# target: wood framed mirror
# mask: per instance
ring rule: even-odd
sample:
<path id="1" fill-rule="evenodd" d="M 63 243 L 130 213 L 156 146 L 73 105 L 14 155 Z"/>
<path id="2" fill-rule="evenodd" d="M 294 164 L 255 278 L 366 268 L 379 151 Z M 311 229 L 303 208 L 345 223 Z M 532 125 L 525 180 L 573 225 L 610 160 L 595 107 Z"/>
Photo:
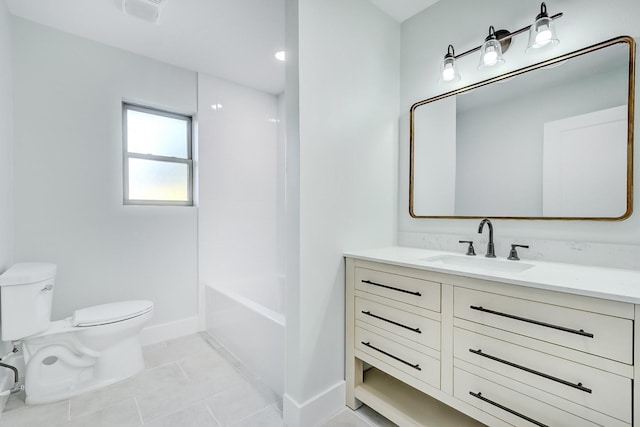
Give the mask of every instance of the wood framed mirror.
<path id="1" fill-rule="evenodd" d="M 482 218 L 561 220 L 622 220 L 631 216 L 633 205 L 633 152 L 635 73 L 635 43 L 632 37 L 621 36 L 416 103 L 410 108 L 410 159 L 409 212 L 413 218 Z"/>

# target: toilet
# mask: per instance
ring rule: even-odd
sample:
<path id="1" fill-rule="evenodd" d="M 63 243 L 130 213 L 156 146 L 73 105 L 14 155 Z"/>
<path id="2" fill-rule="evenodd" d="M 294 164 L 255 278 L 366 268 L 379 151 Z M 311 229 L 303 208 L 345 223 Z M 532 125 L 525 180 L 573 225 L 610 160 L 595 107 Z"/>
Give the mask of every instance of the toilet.
<path id="1" fill-rule="evenodd" d="M 4 341 L 21 342 L 24 356 L 24 384 L 27 404 L 40 404 L 66 399 L 76 395 L 109 385 L 127 378 L 144 369 L 140 338 L 141 329 L 152 318 L 153 302 L 144 300 L 127 301 L 105 304 L 76 310 L 71 317 L 51 322 L 51 313 L 56 265 L 51 263 L 20 263 L 14 265 L 0 276 L 0 339 Z"/>

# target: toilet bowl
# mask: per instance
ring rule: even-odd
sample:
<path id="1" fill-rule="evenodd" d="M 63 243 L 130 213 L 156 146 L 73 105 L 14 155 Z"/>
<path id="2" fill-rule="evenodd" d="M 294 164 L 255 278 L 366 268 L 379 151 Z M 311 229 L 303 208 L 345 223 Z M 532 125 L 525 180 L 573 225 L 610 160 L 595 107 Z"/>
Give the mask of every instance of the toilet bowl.
<path id="1" fill-rule="evenodd" d="M 144 369 L 144 364 L 139 336 L 144 325 L 151 319 L 154 303 L 144 300 L 116 302 L 76 310 L 69 318 L 50 322 L 51 306 L 56 268 L 54 264 L 42 263 L 24 263 L 15 265 L 0 276 L 0 338 L 4 341 L 21 341 L 25 367 L 24 376 L 26 403 L 31 404 L 46 403 L 64 399 L 121 381 Z"/>

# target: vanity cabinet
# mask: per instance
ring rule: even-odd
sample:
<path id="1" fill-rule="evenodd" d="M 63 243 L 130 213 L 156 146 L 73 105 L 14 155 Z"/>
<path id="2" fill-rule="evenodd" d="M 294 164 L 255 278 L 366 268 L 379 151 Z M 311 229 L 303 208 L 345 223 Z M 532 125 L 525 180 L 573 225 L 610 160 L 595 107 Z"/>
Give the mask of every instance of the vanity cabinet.
<path id="1" fill-rule="evenodd" d="M 355 335 L 354 340 L 355 351 L 364 359 L 380 360 L 390 367 L 423 383 L 438 388 L 440 384 L 440 307 L 441 299 L 439 283 L 410 276 L 394 274 L 377 269 L 357 268 L 355 272 L 353 299 L 355 305 L 354 316 Z"/>
<path id="2" fill-rule="evenodd" d="M 347 405 L 355 409 L 362 401 L 399 425 L 462 426 L 488 425 L 493 426 L 633 426 L 635 304 L 513 284 L 363 259 L 346 257 L 346 365 Z"/>

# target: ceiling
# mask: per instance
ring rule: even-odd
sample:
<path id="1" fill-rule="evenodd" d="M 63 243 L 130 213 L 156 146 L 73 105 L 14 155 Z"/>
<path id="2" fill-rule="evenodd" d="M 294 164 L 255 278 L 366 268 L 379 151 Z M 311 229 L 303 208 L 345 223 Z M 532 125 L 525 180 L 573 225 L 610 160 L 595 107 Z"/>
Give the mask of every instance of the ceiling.
<path id="1" fill-rule="evenodd" d="M 375 5 L 398 22 L 402 22 L 418 13 L 439 1 L 440 0 L 371 0 L 369 1 Z"/>
<path id="2" fill-rule="evenodd" d="M 184 68 L 204 73 L 270 93 L 279 94 L 284 90 L 284 64 L 274 58 L 274 52 L 284 49 L 284 0 L 166 0 L 158 23 L 154 24 L 123 14 L 121 0 L 5 0 L 10 12 L 15 15 L 63 31 Z M 399 23 L 439 0 L 369 0 Z"/>

